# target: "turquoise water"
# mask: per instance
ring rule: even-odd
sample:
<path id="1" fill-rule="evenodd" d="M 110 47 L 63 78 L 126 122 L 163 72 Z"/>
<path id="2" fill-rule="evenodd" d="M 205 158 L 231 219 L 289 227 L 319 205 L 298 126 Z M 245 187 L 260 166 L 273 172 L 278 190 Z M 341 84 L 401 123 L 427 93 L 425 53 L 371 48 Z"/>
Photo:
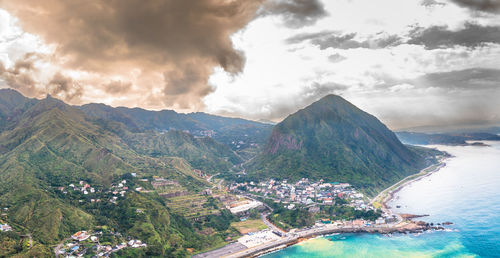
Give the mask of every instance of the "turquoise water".
<path id="1" fill-rule="evenodd" d="M 447 166 L 439 171 L 402 189 L 388 205 L 392 207 L 402 206 L 394 209 L 398 212 L 417 214 L 427 214 L 431 215 L 421 219 L 429 222 L 440 222 L 451 221 L 455 223 L 451 228 L 454 232 L 428 232 L 421 235 L 406 234 L 398 234 L 391 237 L 375 234 L 344 234 L 313 239 L 265 256 L 266 258 L 277 257 L 500 257 L 500 143 L 487 142 L 492 147 L 455 146 L 436 146 L 439 150 L 444 150 L 455 156 L 447 161 Z"/>

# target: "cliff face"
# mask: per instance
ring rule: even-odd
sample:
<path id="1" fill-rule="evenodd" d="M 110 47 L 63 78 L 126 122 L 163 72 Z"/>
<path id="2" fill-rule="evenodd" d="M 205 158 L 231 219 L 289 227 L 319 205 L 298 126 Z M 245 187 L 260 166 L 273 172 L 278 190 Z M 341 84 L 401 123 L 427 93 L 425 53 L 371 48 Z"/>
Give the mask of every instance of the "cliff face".
<path id="1" fill-rule="evenodd" d="M 265 152 L 269 154 L 276 154 L 276 153 L 279 149 L 294 150 L 299 150 L 302 146 L 302 140 L 297 140 L 295 136 L 291 134 L 285 134 L 281 133 L 278 131 L 273 131 L 269 139 L 268 143 L 266 147 Z"/>
<path id="2" fill-rule="evenodd" d="M 375 117 L 359 109 L 339 96 L 330 95 L 291 115 L 275 126 L 262 153 L 249 163 L 247 168 L 250 176 L 283 178 L 297 180 L 303 177 L 347 182 L 369 189 L 379 189 L 412 173 L 417 171 L 425 165 L 424 157 L 403 145 L 391 131 Z"/>

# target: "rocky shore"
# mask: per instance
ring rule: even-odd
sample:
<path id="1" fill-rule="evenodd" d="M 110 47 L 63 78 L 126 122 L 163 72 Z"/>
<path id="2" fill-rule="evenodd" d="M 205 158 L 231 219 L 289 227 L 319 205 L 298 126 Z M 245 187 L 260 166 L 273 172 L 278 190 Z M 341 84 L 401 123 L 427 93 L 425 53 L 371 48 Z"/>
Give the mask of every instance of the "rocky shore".
<path id="1" fill-rule="evenodd" d="M 255 257 L 287 247 L 301 242 L 316 237 L 339 233 L 368 233 L 389 234 L 402 233 L 400 234 L 420 233 L 432 230 L 444 230 L 444 226 L 430 224 L 422 221 L 406 221 L 394 226 L 384 226 L 362 227 L 330 227 L 326 224 L 323 228 L 313 229 L 297 232 L 292 236 L 286 237 L 280 240 L 260 246 L 254 248 L 250 248 L 242 251 L 225 256 L 233 258 L 240 257 Z M 452 222 L 444 222 L 443 225 Z M 416 217 L 422 217 L 417 215 L 412 215 Z"/>

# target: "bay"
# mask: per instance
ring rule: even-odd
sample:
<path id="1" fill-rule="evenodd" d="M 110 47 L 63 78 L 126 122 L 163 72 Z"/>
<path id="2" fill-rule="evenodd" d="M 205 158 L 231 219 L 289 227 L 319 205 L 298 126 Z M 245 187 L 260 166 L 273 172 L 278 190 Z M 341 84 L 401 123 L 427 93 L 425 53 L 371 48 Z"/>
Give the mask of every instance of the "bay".
<path id="1" fill-rule="evenodd" d="M 451 232 L 443 231 L 428 232 L 420 235 L 408 234 L 396 234 L 391 237 L 378 234 L 343 234 L 312 239 L 273 253 L 263 256 L 268 258 L 273 257 L 500 257 L 500 142 L 486 142 L 490 147 L 476 146 L 432 146 L 441 150 L 446 151 L 454 156 L 446 161 L 447 165 L 436 173 L 412 183 L 398 192 L 389 204 L 397 213 L 426 214 L 430 216 L 419 219 L 429 222 L 438 223 L 449 221 L 455 223 L 450 226 Z"/>

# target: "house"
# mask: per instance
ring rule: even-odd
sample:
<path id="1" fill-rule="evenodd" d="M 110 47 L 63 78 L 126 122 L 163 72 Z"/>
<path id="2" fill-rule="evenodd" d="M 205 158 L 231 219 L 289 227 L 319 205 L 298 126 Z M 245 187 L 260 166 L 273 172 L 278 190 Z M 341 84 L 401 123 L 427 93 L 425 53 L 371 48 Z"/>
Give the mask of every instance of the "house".
<path id="1" fill-rule="evenodd" d="M 76 233 L 70 237 L 74 240 L 81 241 L 79 242 L 87 240 L 90 236 L 91 235 L 88 235 L 86 231 L 80 231 Z"/>
<path id="2" fill-rule="evenodd" d="M 355 220 L 352 222 L 353 226 L 360 227 L 365 225 L 365 221 L 363 220 L 358 219 L 356 220 Z"/>
<path id="3" fill-rule="evenodd" d="M 333 204 L 333 198 L 327 197 L 329 198 L 323 198 L 323 203 L 329 205 Z"/>
<path id="4" fill-rule="evenodd" d="M 326 224 L 330 224 L 331 222 L 331 220 L 329 219 L 321 219 L 321 223 Z"/>
<path id="5" fill-rule="evenodd" d="M 12 229 L 9 225 L 5 224 L 0 224 L 0 231 L 12 231 Z"/>

